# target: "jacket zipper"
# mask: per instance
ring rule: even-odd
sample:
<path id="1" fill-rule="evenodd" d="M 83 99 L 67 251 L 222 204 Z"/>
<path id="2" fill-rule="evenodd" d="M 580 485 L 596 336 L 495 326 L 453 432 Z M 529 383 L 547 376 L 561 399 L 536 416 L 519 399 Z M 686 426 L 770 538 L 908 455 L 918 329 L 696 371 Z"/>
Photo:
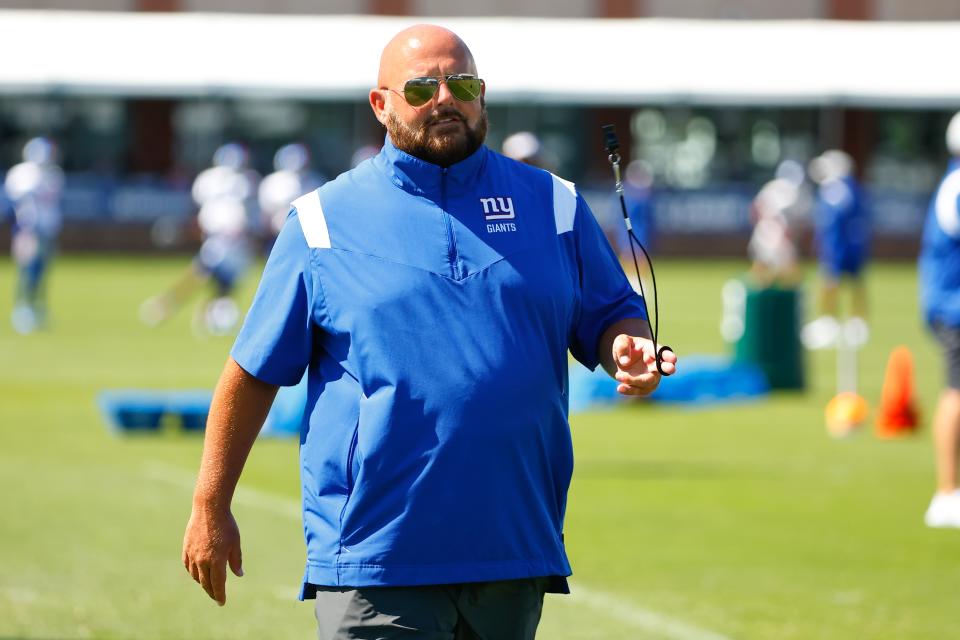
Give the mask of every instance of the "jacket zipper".
<path id="1" fill-rule="evenodd" d="M 356 453 L 356 449 L 358 445 L 358 440 L 359 430 L 357 427 L 354 432 L 348 451 L 346 466 L 347 494 L 347 500 L 351 496 L 354 486 L 355 480 L 353 472 L 353 465 Z M 343 508 L 346 509 L 346 503 Z"/>
<path id="2" fill-rule="evenodd" d="M 452 277 L 456 280 L 460 279 L 459 259 L 456 244 L 456 239 L 449 213 L 447 211 L 447 182 L 448 168 L 442 168 L 441 173 L 441 209 L 443 213 L 446 228 L 448 245 L 448 259 L 450 263 Z"/>

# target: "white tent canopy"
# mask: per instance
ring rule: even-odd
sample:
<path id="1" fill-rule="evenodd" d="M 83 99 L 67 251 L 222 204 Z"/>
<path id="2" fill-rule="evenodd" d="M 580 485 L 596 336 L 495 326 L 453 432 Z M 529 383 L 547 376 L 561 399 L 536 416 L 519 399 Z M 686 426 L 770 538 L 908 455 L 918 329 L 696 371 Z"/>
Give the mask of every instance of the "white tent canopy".
<path id="1" fill-rule="evenodd" d="M 395 32 L 417 20 L 441 23 L 459 33 L 473 50 L 491 102 L 528 101 L 622 105 L 646 103 L 960 107 L 960 71 L 957 67 L 960 22 L 920 23 L 812 21 L 701 21 L 660 19 L 592 20 L 508 18 L 395 18 L 360 16 L 299 16 L 184 13 L 163 14 L 45 11 L 0 11 L 0 94 L 111 94 L 131 96 L 281 96 L 317 99 L 362 99 L 375 82 L 380 49 Z"/>

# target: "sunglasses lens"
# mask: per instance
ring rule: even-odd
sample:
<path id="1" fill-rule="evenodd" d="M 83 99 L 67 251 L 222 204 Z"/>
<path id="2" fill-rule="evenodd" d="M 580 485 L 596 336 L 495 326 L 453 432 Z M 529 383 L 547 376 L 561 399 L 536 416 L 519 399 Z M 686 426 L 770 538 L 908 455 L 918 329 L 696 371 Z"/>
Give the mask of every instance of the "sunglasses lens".
<path id="1" fill-rule="evenodd" d="M 459 77 L 453 76 L 447 79 L 447 85 L 452 95 L 457 99 L 461 101 L 468 102 L 474 101 L 479 97 L 481 88 L 481 80 L 473 77 Z"/>
<path id="2" fill-rule="evenodd" d="M 422 106 L 432 99 L 438 89 L 439 84 L 437 80 L 433 78 L 415 78 L 407 81 L 404 87 L 404 97 L 409 104 L 414 107 Z"/>

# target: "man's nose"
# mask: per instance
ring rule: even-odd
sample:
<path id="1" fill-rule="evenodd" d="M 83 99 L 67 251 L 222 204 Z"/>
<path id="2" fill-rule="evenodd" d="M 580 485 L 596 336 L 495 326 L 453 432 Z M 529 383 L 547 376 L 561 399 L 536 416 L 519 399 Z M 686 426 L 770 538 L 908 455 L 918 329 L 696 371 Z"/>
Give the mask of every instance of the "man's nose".
<path id="1" fill-rule="evenodd" d="M 445 80 L 441 80 L 439 86 L 436 98 L 437 105 L 448 105 L 454 103 L 455 100 L 450 91 Z"/>

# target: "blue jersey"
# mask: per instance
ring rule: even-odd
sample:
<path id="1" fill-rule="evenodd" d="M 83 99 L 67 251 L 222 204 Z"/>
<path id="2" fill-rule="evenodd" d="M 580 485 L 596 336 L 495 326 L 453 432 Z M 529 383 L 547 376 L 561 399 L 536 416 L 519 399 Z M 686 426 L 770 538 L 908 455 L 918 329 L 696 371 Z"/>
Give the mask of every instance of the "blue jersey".
<path id="1" fill-rule="evenodd" d="M 817 252 L 821 266 L 834 276 L 842 274 L 858 275 L 868 257 L 870 236 L 869 219 L 859 187 L 852 175 L 827 181 L 818 189 L 815 213 L 815 239 Z"/>
<path id="2" fill-rule="evenodd" d="M 567 350 L 589 368 L 597 367 L 599 336 L 613 322 L 628 317 L 643 317 L 642 300 L 633 292 L 590 211 L 571 183 L 483 148 L 448 169 L 425 162 L 396 149 L 388 140 L 380 154 L 298 200 L 268 260 L 256 297 L 231 355 L 250 374 L 273 384 L 292 385 L 308 370 L 308 399 L 300 450 L 307 566 L 301 598 L 313 596 L 312 586 L 421 585 L 570 575 L 561 530 L 573 461 L 568 421 Z"/>
<path id="3" fill-rule="evenodd" d="M 954 327 L 960 327 L 960 160 L 953 160 L 932 199 L 929 206 L 923 234 L 919 265 L 921 303 L 927 322 L 943 324 Z"/>

